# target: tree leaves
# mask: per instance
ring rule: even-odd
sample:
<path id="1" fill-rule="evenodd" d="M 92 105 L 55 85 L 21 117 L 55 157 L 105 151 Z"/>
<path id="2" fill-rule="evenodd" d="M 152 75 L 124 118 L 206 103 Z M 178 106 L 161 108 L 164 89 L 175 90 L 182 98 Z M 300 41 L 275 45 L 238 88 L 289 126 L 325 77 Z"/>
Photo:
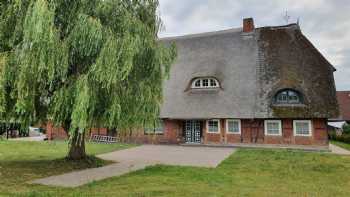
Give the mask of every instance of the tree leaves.
<path id="1" fill-rule="evenodd" d="M 15 108 L 20 117 L 20 121 L 29 124 L 45 117 L 51 94 L 57 84 L 57 81 L 64 81 L 66 77 L 68 66 L 68 51 L 65 43 L 59 40 L 59 36 L 54 25 L 54 11 L 45 0 L 37 0 L 30 5 L 24 23 L 23 40 L 15 50 L 18 66 L 16 83 L 15 85 L 17 102 Z"/>
<path id="2" fill-rule="evenodd" d="M 21 42 L 23 35 L 23 29 L 24 19 L 25 19 L 28 6 L 30 3 L 30 1 L 13 0 L 12 2 L 2 0 L 0 8 L 0 41 L 1 39 L 0 46 L 0 52 L 8 51 L 13 49 L 17 44 Z"/>
<path id="3" fill-rule="evenodd" d="M 82 73 L 89 68 L 89 66 L 94 62 L 98 55 L 102 46 L 103 42 L 103 33 L 102 26 L 100 23 L 99 19 L 94 18 L 88 16 L 84 14 L 80 14 L 77 20 L 74 28 L 70 35 L 68 36 L 67 41 L 69 45 L 70 55 L 70 65 L 75 65 L 74 73 Z"/>
<path id="4" fill-rule="evenodd" d="M 89 128 L 97 126 L 113 128 L 127 128 L 141 126 L 146 122 L 152 122 L 159 116 L 159 108 L 162 101 L 162 89 L 163 81 L 169 70 L 170 65 L 176 56 L 176 50 L 174 46 L 163 46 L 157 39 L 157 34 L 161 23 L 155 12 L 159 2 L 155 0 L 134 1 L 130 0 L 78 0 L 73 2 L 66 0 L 29 0 L 27 1 L 10 1 L 0 6 L 0 37 L 4 42 L 0 46 L 0 111 L 3 119 L 11 117 L 25 124 L 31 124 L 41 121 L 51 120 L 57 125 L 69 125 L 72 132 L 78 130 L 82 132 Z M 11 28 L 11 23 L 17 24 Z"/>

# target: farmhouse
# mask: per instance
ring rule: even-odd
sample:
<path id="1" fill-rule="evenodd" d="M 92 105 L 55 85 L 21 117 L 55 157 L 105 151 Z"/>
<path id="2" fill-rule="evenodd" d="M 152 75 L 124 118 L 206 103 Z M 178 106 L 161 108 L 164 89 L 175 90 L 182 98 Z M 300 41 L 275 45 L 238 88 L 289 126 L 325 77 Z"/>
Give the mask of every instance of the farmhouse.
<path id="1" fill-rule="evenodd" d="M 311 43 L 302 33 L 298 24 L 291 24 L 284 26 L 255 28 L 253 18 L 243 19 L 243 27 L 221 31 L 161 39 L 166 44 L 175 43 L 178 50 L 178 56 L 171 68 L 169 78 L 164 85 L 164 101 L 161 108 L 160 121 L 156 123 L 154 128 L 148 128 L 134 135 L 135 141 L 147 143 L 164 143 L 179 144 L 183 143 L 224 144 L 250 143 L 267 144 L 328 145 L 327 122 L 329 118 L 338 116 L 338 111 L 335 86 L 333 74 L 336 70 Z"/>
<path id="2" fill-rule="evenodd" d="M 170 143 L 189 143 L 220 144 L 243 143 L 328 145 L 327 128 L 327 119 L 336 116 L 338 112 L 336 94 L 333 73 L 336 69 L 327 61 L 302 33 L 298 24 L 292 24 L 284 26 L 255 28 L 253 18 L 243 19 L 243 28 L 163 39 L 162 42 L 175 42 L 178 49 L 178 57 L 171 69 L 170 76 L 164 87 L 164 103 L 161 110 L 161 118 L 164 123 L 164 136 Z"/>

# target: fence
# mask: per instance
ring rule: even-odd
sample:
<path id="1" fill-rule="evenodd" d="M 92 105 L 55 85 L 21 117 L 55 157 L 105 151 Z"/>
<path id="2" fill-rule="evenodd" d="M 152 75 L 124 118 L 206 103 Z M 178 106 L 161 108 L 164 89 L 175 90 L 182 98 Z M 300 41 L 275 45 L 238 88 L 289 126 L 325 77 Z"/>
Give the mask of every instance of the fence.
<path id="1" fill-rule="evenodd" d="M 91 135 L 90 140 L 90 142 L 105 143 L 115 143 L 117 142 L 117 138 L 115 137 L 109 136 L 95 135 Z"/>

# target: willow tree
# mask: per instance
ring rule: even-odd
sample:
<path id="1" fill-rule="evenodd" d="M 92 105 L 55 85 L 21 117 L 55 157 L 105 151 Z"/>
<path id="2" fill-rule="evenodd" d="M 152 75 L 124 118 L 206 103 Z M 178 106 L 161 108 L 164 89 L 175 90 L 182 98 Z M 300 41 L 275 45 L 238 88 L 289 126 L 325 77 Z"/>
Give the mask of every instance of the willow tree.
<path id="1" fill-rule="evenodd" d="M 2 120 L 17 121 L 25 125 L 50 121 L 56 125 L 61 126 L 70 133 L 70 145 L 68 157 L 72 159 L 80 159 L 85 157 L 85 145 L 84 141 L 85 131 L 92 127 L 101 126 L 122 129 L 137 127 L 153 121 L 157 118 L 162 97 L 162 84 L 176 55 L 175 46 L 164 46 L 156 40 L 161 23 L 156 11 L 158 4 L 158 0 L 25 0 L 0 0 L 0 113 Z"/>

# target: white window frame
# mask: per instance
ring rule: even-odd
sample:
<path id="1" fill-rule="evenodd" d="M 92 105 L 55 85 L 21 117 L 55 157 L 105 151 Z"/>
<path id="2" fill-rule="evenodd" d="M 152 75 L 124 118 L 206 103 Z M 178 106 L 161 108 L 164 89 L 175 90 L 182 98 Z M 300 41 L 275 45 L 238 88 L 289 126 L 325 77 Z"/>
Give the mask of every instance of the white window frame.
<path id="1" fill-rule="evenodd" d="M 266 136 L 282 136 L 282 121 L 280 120 L 265 120 L 264 123 L 264 131 L 266 132 L 264 132 Z M 277 134 L 269 134 L 267 128 L 267 124 L 269 123 L 278 123 L 279 125 L 279 133 Z"/>
<path id="2" fill-rule="evenodd" d="M 286 89 L 288 90 L 279 91 L 275 97 L 275 102 L 278 104 L 302 104 L 302 98 L 301 94 L 297 91 L 292 89 Z M 292 97 L 293 95 L 293 93 L 295 97 L 296 96 L 297 99 L 293 101 Z M 280 98 L 280 95 L 282 99 L 278 99 Z"/>
<path id="3" fill-rule="evenodd" d="M 165 131 L 165 125 L 163 120 L 162 119 L 154 121 L 153 126 L 152 125 L 147 127 L 144 127 L 144 134 L 147 135 L 163 135 Z M 156 130 L 161 127 L 157 127 L 156 123 L 161 124 L 161 126 L 162 130 Z"/>
<path id="4" fill-rule="evenodd" d="M 221 128 L 220 121 L 219 119 L 210 119 L 212 120 L 207 120 L 207 125 L 206 123 L 207 129 L 207 133 L 212 133 L 217 134 L 221 132 Z M 218 131 L 214 132 L 210 131 L 209 128 L 209 121 L 217 121 L 218 123 Z"/>
<path id="5" fill-rule="evenodd" d="M 219 81 L 216 79 L 212 77 L 206 77 L 202 78 L 198 78 L 194 80 L 193 81 L 191 85 L 192 89 L 203 89 L 218 88 L 220 87 Z M 208 86 L 203 86 L 203 80 L 208 80 Z M 211 80 L 214 80 L 216 84 L 216 86 L 211 86 Z M 196 82 L 197 82 L 200 81 L 200 86 L 196 86 Z"/>
<path id="6" fill-rule="evenodd" d="M 229 134 L 235 134 L 240 135 L 241 133 L 241 120 L 239 119 L 226 119 L 226 133 Z M 229 122 L 238 122 L 238 130 L 240 131 L 236 132 L 229 131 Z"/>
<path id="7" fill-rule="evenodd" d="M 312 121 L 310 120 L 293 120 L 293 132 L 294 136 L 301 137 L 311 137 L 313 132 L 313 130 Z M 308 123 L 309 125 L 309 134 L 305 135 L 306 134 L 297 134 L 296 129 L 296 123 Z"/>

